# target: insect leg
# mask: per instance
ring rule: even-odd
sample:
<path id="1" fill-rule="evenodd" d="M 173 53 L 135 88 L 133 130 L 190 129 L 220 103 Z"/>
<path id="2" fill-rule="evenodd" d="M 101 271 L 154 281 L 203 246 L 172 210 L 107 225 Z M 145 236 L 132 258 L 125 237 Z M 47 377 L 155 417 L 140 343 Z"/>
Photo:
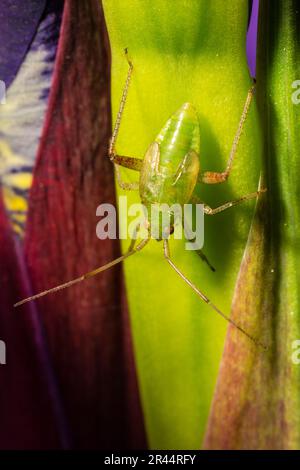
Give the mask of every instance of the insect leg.
<path id="1" fill-rule="evenodd" d="M 242 133 L 248 114 L 250 107 L 255 91 L 255 85 L 252 85 L 248 92 L 241 118 L 238 127 L 233 143 L 230 154 L 225 171 L 221 172 L 205 172 L 200 174 L 198 180 L 200 183 L 211 184 L 217 184 L 226 181 L 229 176 L 231 171 L 234 158 L 237 152 L 238 146 Z"/>
<path id="2" fill-rule="evenodd" d="M 122 181 L 119 169 L 117 165 L 125 167 L 133 170 L 140 171 L 142 160 L 137 158 L 126 156 L 120 156 L 115 153 L 115 147 L 117 138 L 126 101 L 127 97 L 132 74 L 133 66 L 132 62 L 128 58 L 128 52 L 125 48 L 125 54 L 129 67 L 128 72 L 123 91 L 119 108 L 110 143 L 109 150 L 109 158 L 114 164 L 116 176 L 119 185 L 122 189 L 129 190 L 137 190 L 139 186 L 138 183 L 127 183 Z"/>
<path id="3" fill-rule="evenodd" d="M 211 208 L 210 206 L 206 205 L 204 205 L 204 213 L 208 215 L 214 215 L 218 213 L 222 212 L 232 207 L 240 204 L 244 202 L 245 201 L 253 199 L 257 197 L 262 193 L 266 192 L 266 189 L 262 189 L 253 193 L 251 193 L 240 198 L 236 200 L 230 201 L 220 206 L 215 208 Z"/>
<path id="4" fill-rule="evenodd" d="M 127 97 L 133 69 L 133 65 L 131 61 L 129 60 L 128 55 L 128 51 L 129 50 L 125 49 L 125 56 L 127 60 L 129 68 L 123 91 L 119 108 L 110 143 L 109 149 L 109 153 L 110 159 L 114 154 L 115 145 L 119 130 L 122 116 L 124 109 Z"/>
<path id="5" fill-rule="evenodd" d="M 142 159 L 128 156 L 123 156 L 115 154 L 111 155 L 111 159 L 115 165 L 121 166 L 135 171 L 140 171 L 142 164 Z"/>
<path id="6" fill-rule="evenodd" d="M 106 264 L 94 270 L 84 274 L 81 276 L 65 283 L 59 285 L 50 289 L 43 291 L 37 294 L 24 299 L 14 304 L 14 307 L 17 307 L 23 304 L 49 294 L 53 293 L 71 286 L 84 280 L 94 276 L 110 268 L 123 261 L 132 255 L 143 249 L 150 239 L 149 234 L 148 237 L 144 239 L 135 247 L 136 239 L 135 237 L 132 239 L 128 250 L 125 254 Z M 139 230 L 139 226 L 136 228 L 136 232 Z"/>
<path id="7" fill-rule="evenodd" d="M 193 290 L 198 296 L 214 310 L 228 322 L 231 324 L 258 346 L 259 346 L 265 350 L 267 350 L 267 347 L 251 335 L 232 319 L 226 315 L 213 304 L 208 298 L 208 297 L 199 290 L 180 270 L 173 262 L 170 257 L 170 253 L 168 241 L 167 239 L 164 239 L 164 256 L 167 261 L 170 265 L 175 271 Z"/>
<path id="8" fill-rule="evenodd" d="M 138 181 L 134 182 L 124 182 L 122 179 L 118 165 L 115 164 L 114 166 L 115 170 L 115 173 L 118 184 L 119 185 L 121 189 L 130 191 L 131 190 L 138 190 L 139 188 L 139 183 Z"/>

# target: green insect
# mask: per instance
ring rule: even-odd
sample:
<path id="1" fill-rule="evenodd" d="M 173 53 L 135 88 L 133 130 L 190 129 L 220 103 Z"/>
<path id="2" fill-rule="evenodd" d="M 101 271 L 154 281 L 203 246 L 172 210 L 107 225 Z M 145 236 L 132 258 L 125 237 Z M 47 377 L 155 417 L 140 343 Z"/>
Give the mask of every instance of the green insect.
<path id="1" fill-rule="evenodd" d="M 182 206 L 188 203 L 201 203 L 194 194 L 196 183 L 215 184 L 225 182 L 230 174 L 234 158 L 255 90 L 255 84 L 249 89 L 225 171 L 221 172 L 201 172 L 199 157 L 200 147 L 200 129 L 197 113 L 193 105 L 189 103 L 183 104 L 179 110 L 172 115 L 146 152 L 143 160 L 129 156 L 121 156 L 116 153 L 115 148 L 133 69 L 133 64 L 128 58 L 127 48 L 125 52 L 129 68 L 109 148 L 109 158 L 114 164 L 116 176 L 119 186 L 124 190 L 139 190 L 141 202 L 147 207 L 161 207 L 165 204 L 169 207 L 175 204 Z M 137 243 L 136 236 L 140 229 L 138 224 L 127 252 L 123 255 L 107 264 L 70 281 L 20 301 L 15 306 L 23 305 L 22 304 L 73 285 L 106 270 L 123 261 L 130 256 L 142 250 L 151 238 L 153 220 L 150 217 L 146 223 L 148 236 Z M 157 240 L 162 240 L 164 257 L 169 264 L 177 273 L 193 290 L 197 295 L 220 315 L 257 345 L 266 349 L 264 345 L 252 336 L 239 325 L 216 307 L 181 271 L 173 262 L 170 256 L 168 239 L 174 230 L 174 218 L 171 217 L 169 226 L 161 226 L 158 230 Z M 226 203 L 216 208 L 212 208 L 204 203 L 204 214 L 213 215 L 221 212 L 244 201 L 255 198 L 266 189 L 263 189 Z M 129 183 L 122 181 L 119 170 L 119 166 L 140 172 L 139 182 Z M 200 257 L 214 270 L 202 251 L 198 250 Z"/>

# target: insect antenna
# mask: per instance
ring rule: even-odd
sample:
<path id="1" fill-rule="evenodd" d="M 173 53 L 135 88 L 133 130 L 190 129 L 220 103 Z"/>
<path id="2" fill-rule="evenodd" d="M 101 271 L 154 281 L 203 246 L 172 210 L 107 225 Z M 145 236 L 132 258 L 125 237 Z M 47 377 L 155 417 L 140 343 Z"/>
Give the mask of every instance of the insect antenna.
<path id="1" fill-rule="evenodd" d="M 207 257 L 203 252 L 202 250 L 196 250 L 197 255 L 206 263 L 212 272 L 215 272 L 216 270 L 213 265 L 212 265 Z"/>
<path id="2" fill-rule="evenodd" d="M 242 333 L 256 345 L 266 351 L 268 350 L 268 347 L 255 338 L 251 335 L 238 324 L 233 320 L 225 314 L 215 305 L 195 286 L 180 270 L 173 262 L 170 257 L 169 245 L 167 238 L 164 241 L 164 255 L 166 259 L 170 265 L 175 271 L 193 290 L 197 295 L 215 311 L 227 321 L 231 324 Z"/>
<path id="3" fill-rule="evenodd" d="M 215 272 L 216 270 L 202 250 L 203 249 L 198 249 L 197 248 L 196 253 L 207 265 L 212 272 Z M 192 236 L 192 232 L 190 227 L 189 224 L 185 218 L 184 225 L 185 235 L 187 236 L 189 241 L 193 243 L 194 242 L 196 242 L 196 237 L 194 237 Z"/>

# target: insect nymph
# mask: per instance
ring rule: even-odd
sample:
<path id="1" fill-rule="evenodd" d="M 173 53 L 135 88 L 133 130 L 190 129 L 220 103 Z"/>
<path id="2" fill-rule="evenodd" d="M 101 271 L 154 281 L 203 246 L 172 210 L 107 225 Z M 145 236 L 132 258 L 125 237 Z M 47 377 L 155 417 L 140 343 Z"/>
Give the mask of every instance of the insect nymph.
<path id="1" fill-rule="evenodd" d="M 125 52 L 129 68 L 109 148 L 109 157 L 115 167 L 117 181 L 121 188 L 127 190 L 138 190 L 143 205 L 147 207 L 160 207 L 162 203 L 169 207 L 175 204 L 182 206 L 190 202 L 201 203 L 194 194 L 196 183 L 215 184 L 225 182 L 230 174 L 234 158 L 255 90 L 254 85 L 249 89 L 226 168 L 223 172 L 201 172 L 199 157 L 200 147 L 200 128 L 196 110 L 192 104 L 186 102 L 169 119 L 153 143 L 151 143 L 142 160 L 134 157 L 117 155 L 115 147 L 133 70 L 132 62 L 128 58 L 126 49 Z M 174 232 L 174 222 L 172 218 L 169 226 L 161 227 L 157 239 L 163 243 L 163 255 L 168 263 L 202 300 L 256 344 L 265 347 L 253 337 L 238 324 L 217 308 L 181 271 L 173 262 L 170 256 L 168 237 Z M 153 221 L 149 218 L 147 222 L 148 236 L 137 243 L 136 236 L 132 238 L 128 251 L 123 255 L 103 266 L 85 274 L 73 280 L 25 299 L 14 305 L 17 306 L 45 295 L 63 289 L 108 269 L 144 248 L 151 238 L 151 225 Z M 212 208 L 204 203 L 204 214 L 214 215 L 242 202 L 257 197 L 262 190 L 251 193 L 233 201 L 228 202 L 216 208 Z M 139 182 L 129 183 L 122 181 L 119 170 L 120 166 L 134 170 L 140 173 Z M 200 249 L 198 254 L 213 269 Z M 136 226 L 136 235 L 139 231 L 140 225 Z"/>

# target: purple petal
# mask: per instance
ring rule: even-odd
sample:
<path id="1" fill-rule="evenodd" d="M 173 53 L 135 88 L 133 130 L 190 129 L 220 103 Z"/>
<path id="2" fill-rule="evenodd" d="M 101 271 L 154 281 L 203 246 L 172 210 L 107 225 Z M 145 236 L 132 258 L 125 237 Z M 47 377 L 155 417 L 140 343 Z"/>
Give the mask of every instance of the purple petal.
<path id="1" fill-rule="evenodd" d="M 1 0 L 0 21 L 1 26 L 0 33 L 0 79 L 4 81 L 8 89 L 17 72 L 24 58 L 37 29 L 39 23 L 45 8 L 46 0 Z"/>
<path id="2" fill-rule="evenodd" d="M 248 30 L 247 39 L 247 51 L 248 63 L 250 71 L 251 76 L 254 77 L 256 76 L 256 59 L 257 37 L 258 16 L 259 6 L 259 0 L 253 0 L 251 18 Z"/>

